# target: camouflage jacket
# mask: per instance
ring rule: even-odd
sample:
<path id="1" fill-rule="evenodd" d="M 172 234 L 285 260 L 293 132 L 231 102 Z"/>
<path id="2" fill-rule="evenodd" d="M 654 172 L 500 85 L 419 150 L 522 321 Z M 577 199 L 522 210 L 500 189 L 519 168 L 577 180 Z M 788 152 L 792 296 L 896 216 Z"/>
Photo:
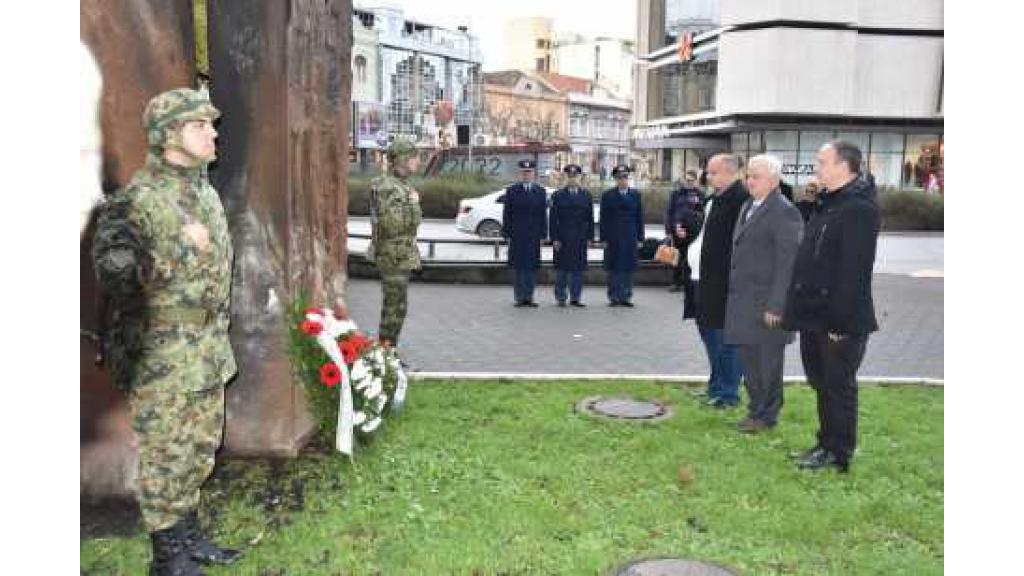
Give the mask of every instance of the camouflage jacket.
<path id="1" fill-rule="evenodd" d="M 411 198 L 414 189 L 406 182 L 392 175 L 387 175 L 374 179 L 371 185 L 371 214 L 373 214 L 373 237 L 366 257 L 375 262 L 380 272 L 406 271 L 420 268 L 420 257 L 416 241 L 417 230 L 421 220 L 421 208 L 418 201 Z"/>
<path id="2" fill-rule="evenodd" d="M 199 168 L 187 169 L 172 165 L 151 154 L 145 167 L 137 172 L 128 186 L 114 193 L 101 209 L 93 244 L 93 261 L 99 284 L 109 299 L 108 356 L 117 387 L 126 389 L 157 383 L 170 389 L 196 391 L 224 385 L 238 371 L 228 337 L 230 297 L 233 249 L 223 208 L 215 190 L 209 185 Z M 184 233 L 186 225 L 199 222 L 208 232 L 209 246 L 203 251 Z"/>

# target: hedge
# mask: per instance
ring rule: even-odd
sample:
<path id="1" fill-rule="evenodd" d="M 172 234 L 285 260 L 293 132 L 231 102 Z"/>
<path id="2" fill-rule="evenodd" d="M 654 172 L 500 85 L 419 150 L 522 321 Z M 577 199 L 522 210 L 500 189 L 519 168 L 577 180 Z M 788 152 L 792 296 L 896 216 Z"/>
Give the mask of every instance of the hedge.
<path id="1" fill-rule="evenodd" d="M 944 229 L 944 221 L 943 196 L 917 191 L 893 191 L 879 193 L 878 201 L 882 219 L 882 229 L 887 230 L 920 231 L 940 231 Z"/>

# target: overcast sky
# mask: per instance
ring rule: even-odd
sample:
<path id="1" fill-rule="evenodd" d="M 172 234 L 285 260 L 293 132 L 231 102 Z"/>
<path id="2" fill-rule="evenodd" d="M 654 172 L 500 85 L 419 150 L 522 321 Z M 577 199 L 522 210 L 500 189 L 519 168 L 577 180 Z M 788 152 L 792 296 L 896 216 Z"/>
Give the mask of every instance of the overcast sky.
<path id="1" fill-rule="evenodd" d="M 428 24 L 453 29 L 460 25 L 467 25 L 480 40 L 485 70 L 494 70 L 502 65 L 505 24 L 512 19 L 536 16 L 553 17 L 554 32 L 576 32 L 586 36 L 608 36 L 634 40 L 636 21 L 636 0 L 354 0 L 354 6 L 365 7 L 389 5 L 402 8 L 406 17 Z"/>

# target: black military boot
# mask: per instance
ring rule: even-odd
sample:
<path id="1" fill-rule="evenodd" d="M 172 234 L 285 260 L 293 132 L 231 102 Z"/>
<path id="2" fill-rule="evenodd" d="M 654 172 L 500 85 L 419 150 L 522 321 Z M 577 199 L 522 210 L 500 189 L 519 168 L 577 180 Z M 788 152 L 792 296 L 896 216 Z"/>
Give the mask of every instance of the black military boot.
<path id="1" fill-rule="evenodd" d="M 241 553 L 236 550 L 220 548 L 214 544 L 202 533 L 199 524 L 197 512 L 193 511 L 184 517 L 180 523 L 182 527 L 182 535 L 185 547 L 191 559 L 204 565 L 211 565 L 215 564 L 224 565 L 231 564 L 240 557 Z"/>
<path id="2" fill-rule="evenodd" d="M 197 564 L 191 559 L 181 536 L 180 523 L 170 528 L 150 533 L 153 552 L 153 557 L 149 572 L 149 576 L 205 576 L 205 574 Z"/>

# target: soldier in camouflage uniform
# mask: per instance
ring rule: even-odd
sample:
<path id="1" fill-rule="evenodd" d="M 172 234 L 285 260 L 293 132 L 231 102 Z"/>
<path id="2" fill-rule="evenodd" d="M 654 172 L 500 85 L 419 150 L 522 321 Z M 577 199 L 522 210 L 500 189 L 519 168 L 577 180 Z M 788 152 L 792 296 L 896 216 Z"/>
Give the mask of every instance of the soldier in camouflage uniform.
<path id="1" fill-rule="evenodd" d="M 372 240 L 367 255 L 368 259 L 375 262 L 381 277 L 383 301 L 378 337 L 396 347 L 406 314 L 408 282 L 412 270 L 420 268 L 420 256 L 416 242 L 417 230 L 421 220 L 421 211 L 418 194 L 407 182 L 408 177 L 419 168 L 419 157 L 416 148 L 409 142 L 399 139 L 392 143 L 388 150 L 388 173 L 375 179 L 371 185 Z"/>
<path id="2" fill-rule="evenodd" d="M 225 564 L 237 559 L 237 552 L 216 547 L 199 530 L 197 510 L 201 486 L 213 469 L 215 453 L 221 443 L 224 420 L 224 386 L 238 371 L 228 337 L 233 250 L 224 211 L 217 193 L 206 179 L 206 165 L 216 158 L 213 122 L 219 115 L 205 91 L 178 89 L 155 96 L 146 107 L 143 119 L 149 148 L 145 167 L 136 172 L 128 186 L 112 194 L 101 208 L 93 245 L 94 268 L 109 302 L 108 356 L 116 385 L 130 392 L 133 426 L 139 445 L 139 499 L 144 522 L 154 544 L 151 574 L 202 575 L 199 564 Z"/>

